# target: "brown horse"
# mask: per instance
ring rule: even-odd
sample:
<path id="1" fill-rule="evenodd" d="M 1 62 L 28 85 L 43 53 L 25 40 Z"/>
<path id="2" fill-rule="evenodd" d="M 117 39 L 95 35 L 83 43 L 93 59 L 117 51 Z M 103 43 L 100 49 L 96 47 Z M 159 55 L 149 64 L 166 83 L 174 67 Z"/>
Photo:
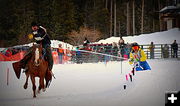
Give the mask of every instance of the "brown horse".
<path id="1" fill-rule="evenodd" d="M 35 77 L 39 77 L 39 86 L 38 91 L 39 93 L 42 88 L 44 92 L 45 91 L 44 78 L 46 81 L 46 88 L 48 87 L 52 79 L 52 76 L 48 67 L 48 62 L 46 61 L 45 60 L 43 56 L 43 49 L 41 44 L 35 44 L 37 45 L 33 45 L 32 50 L 32 55 L 29 61 L 28 61 L 26 66 L 27 68 L 26 73 L 25 71 L 26 77 L 26 81 L 24 85 L 24 89 L 27 89 L 28 83 L 28 79 L 30 75 L 31 80 L 33 87 L 32 85 L 33 93 L 33 97 L 36 97 L 36 92 Z"/>

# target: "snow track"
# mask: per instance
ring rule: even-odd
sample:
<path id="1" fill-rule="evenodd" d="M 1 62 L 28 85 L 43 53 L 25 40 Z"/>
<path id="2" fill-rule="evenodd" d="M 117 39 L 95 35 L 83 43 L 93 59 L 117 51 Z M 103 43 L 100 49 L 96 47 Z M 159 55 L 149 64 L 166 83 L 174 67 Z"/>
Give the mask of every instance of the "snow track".
<path id="1" fill-rule="evenodd" d="M 29 81 L 29 85 L 26 91 L 23 89 L 23 85 L 25 82 L 25 76 L 23 72 L 19 81 L 12 70 L 11 62 L 0 62 L 0 106 L 62 106 L 133 106 L 164 106 L 165 100 L 165 91 L 174 91 L 180 90 L 180 70 L 180 61 L 176 59 L 166 59 L 168 60 L 160 59 L 155 59 L 153 60 L 147 60 L 151 66 L 152 70 L 148 71 L 136 72 L 132 82 L 125 80 L 125 75 L 131 71 L 131 67 L 129 65 L 126 61 L 122 63 L 123 66 L 122 69 L 123 72 L 121 74 L 121 62 L 109 62 L 105 65 L 104 63 L 96 63 L 74 64 L 54 65 L 53 69 L 56 79 L 53 79 L 50 88 L 46 89 L 46 92 L 42 92 L 34 99 L 32 96 L 32 88 L 30 79 Z M 7 67 L 10 70 L 9 75 L 9 84 L 7 87 Z M 127 84 L 127 88 L 125 91 L 123 88 L 123 84 Z"/>

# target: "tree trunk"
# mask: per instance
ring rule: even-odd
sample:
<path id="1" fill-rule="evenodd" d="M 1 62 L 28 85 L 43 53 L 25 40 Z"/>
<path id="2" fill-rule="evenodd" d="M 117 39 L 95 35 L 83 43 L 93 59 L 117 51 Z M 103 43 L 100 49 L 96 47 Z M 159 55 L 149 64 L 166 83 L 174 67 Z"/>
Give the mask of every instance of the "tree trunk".
<path id="1" fill-rule="evenodd" d="M 121 30 L 120 27 L 121 29 L 120 24 L 120 20 L 119 22 L 119 38 L 121 35 Z"/>
<path id="2" fill-rule="evenodd" d="M 161 17 L 160 13 L 159 14 L 159 31 L 162 31 L 162 24 Z M 160 11 L 161 7 L 160 0 L 158 0 L 158 5 L 159 11 Z"/>
<path id="3" fill-rule="evenodd" d="M 116 36 L 116 0 L 114 0 L 114 36 Z"/>
<path id="4" fill-rule="evenodd" d="M 108 4 L 108 0 L 105 0 L 105 8 L 107 9 Z"/>
<path id="5" fill-rule="evenodd" d="M 96 11 L 96 0 L 94 0 L 94 11 Z M 93 26 L 94 33 L 96 29 L 96 22 L 94 22 L 94 26 Z M 95 34 L 95 33 L 94 34 Z"/>
<path id="6" fill-rule="evenodd" d="M 113 4 L 112 6 L 112 0 L 111 1 L 111 2 L 110 6 L 111 4 L 110 9 L 110 38 L 112 35 L 112 8 Z"/>
<path id="7" fill-rule="evenodd" d="M 127 32 L 127 35 L 130 35 L 130 17 L 129 8 L 129 4 L 130 4 L 128 0 L 127 5 L 127 30 L 126 28 Z"/>
<path id="8" fill-rule="evenodd" d="M 134 36 L 136 32 L 135 31 L 135 0 L 133 0 L 133 34 Z"/>
<path id="9" fill-rule="evenodd" d="M 141 20 L 141 33 L 144 33 L 144 0 L 142 0 L 142 7 Z"/>
<path id="10" fill-rule="evenodd" d="M 155 32 L 155 19 L 153 17 L 153 32 Z"/>

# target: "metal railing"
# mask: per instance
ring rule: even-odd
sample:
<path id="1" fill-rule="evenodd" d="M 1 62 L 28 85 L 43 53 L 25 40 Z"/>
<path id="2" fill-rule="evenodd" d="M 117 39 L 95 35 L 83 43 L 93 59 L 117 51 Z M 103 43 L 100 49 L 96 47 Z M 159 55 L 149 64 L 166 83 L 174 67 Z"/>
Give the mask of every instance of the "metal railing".
<path id="1" fill-rule="evenodd" d="M 89 47 L 91 48 L 87 50 L 78 50 L 72 51 L 72 54 L 71 61 L 77 63 L 88 63 L 99 62 L 116 61 L 121 61 L 126 59 L 129 58 L 129 54 L 131 50 L 131 46 L 127 46 L 127 45 L 123 48 L 120 49 L 119 47 L 114 47 L 111 45 L 94 45 Z M 167 44 L 169 48 L 166 52 L 164 49 L 163 50 L 165 44 L 154 44 L 155 48 L 154 49 L 154 58 L 152 59 L 169 58 L 173 58 L 173 52 L 171 46 L 171 44 Z M 148 59 L 150 59 L 150 53 L 149 46 L 151 45 L 140 45 L 140 46 L 144 51 L 146 54 Z M 178 45 L 178 58 L 180 55 L 180 45 Z"/>

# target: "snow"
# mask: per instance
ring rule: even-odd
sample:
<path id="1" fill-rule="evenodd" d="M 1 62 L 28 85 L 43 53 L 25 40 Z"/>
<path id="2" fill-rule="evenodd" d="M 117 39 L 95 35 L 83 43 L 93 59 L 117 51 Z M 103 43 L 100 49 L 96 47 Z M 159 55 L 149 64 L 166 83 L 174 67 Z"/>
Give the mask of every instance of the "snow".
<path id="1" fill-rule="evenodd" d="M 171 29 L 167 31 L 159 32 L 152 33 L 148 34 L 142 34 L 137 36 L 133 36 L 123 37 L 123 38 L 125 41 L 126 44 L 127 42 L 130 43 L 136 42 L 140 44 L 150 44 L 153 40 L 154 44 L 169 44 L 173 43 L 174 40 L 177 40 L 177 43 L 180 43 L 180 29 L 176 28 L 172 29 Z M 103 44 L 109 43 L 118 42 L 120 38 L 118 37 L 111 37 L 103 40 L 101 40 L 95 43 L 105 43 Z"/>
<path id="2" fill-rule="evenodd" d="M 0 106 L 51 106 L 112 106 L 164 106 L 165 100 L 165 92 L 170 91 L 175 91 L 180 90 L 180 71 L 179 73 L 180 65 L 180 61 L 176 59 L 170 59 L 166 60 L 162 59 L 157 60 L 156 59 L 152 60 L 148 60 L 153 70 L 149 71 L 136 72 L 132 82 L 125 80 L 125 75 L 130 72 L 131 68 L 127 62 L 128 61 L 123 61 L 122 74 L 121 71 L 121 64 L 120 62 L 98 63 L 71 64 L 64 64 L 54 65 L 53 69 L 56 79 L 53 79 L 50 88 L 47 89 L 46 92 L 42 92 L 38 94 L 36 100 L 32 96 L 32 89 L 31 82 L 29 79 L 29 86 L 27 90 L 22 89 L 25 82 L 25 76 L 23 73 L 19 81 L 15 76 L 14 71 L 13 73 L 11 62 L 1 62 L 0 65 L 1 69 L 0 74 Z M 9 85 L 7 85 L 7 67 L 10 71 L 9 78 Z M 127 89 L 125 91 L 123 88 L 124 83 L 127 85 Z"/>
<path id="3" fill-rule="evenodd" d="M 68 46 L 70 50 L 74 48 L 74 46 L 68 43 L 62 42 L 64 41 L 55 40 L 51 40 L 51 47 L 55 48 L 59 48 L 59 44 L 63 45 L 62 46 L 62 48 L 68 48 Z M 31 46 L 29 47 L 34 46 L 32 45 L 36 42 L 32 42 L 32 43 L 21 45 L 13 46 L 16 47 L 27 46 Z M 1 47 L 0 49 L 1 51 Z M 3 48 L 2 47 L 2 49 L 3 49 Z"/>
<path id="4" fill-rule="evenodd" d="M 25 89 L 24 91 L 23 86 L 25 82 L 25 76 L 22 72 L 21 77 L 18 81 L 12 68 L 12 62 L 4 62 L 0 61 L 0 106 L 164 106 L 165 102 L 165 92 L 170 91 L 180 91 L 180 69 L 180 59 L 150 59 L 152 60 L 147 60 L 153 70 L 147 71 L 136 72 L 132 82 L 126 80 L 124 75 L 129 74 L 132 68 L 127 61 L 120 62 L 108 62 L 106 65 L 104 62 L 98 63 L 69 64 L 60 64 L 54 65 L 53 69 L 56 79 L 53 79 L 50 88 L 47 89 L 46 92 L 42 92 L 36 96 L 38 97 L 33 99 L 31 82 L 29 79 L 29 85 L 26 91 Z M 176 39 L 179 44 L 180 40 L 180 33 L 179 29 L 175 28 L 167 31 L 162 32 L 158 32 L 150 34 L 143 34 L 138 36 L 130 37 L 123 37 L 126 43 L 137 42 L 140 44 L 149 44 L 152 40 L 155 43 L 172 43 Z M 107 43 L 118 42 L 119 38 L 113 37 L 104 40 L 98 41 L 100 42 Z M 61 41 L 53 41 L 52 46 L 56 48 Z M 62 44 L 66 47 L 74 48 L 67 44 Z M 7 81 L 7 71 L 9 68 L 9 78 Z M 127 89 L 123 90 L 123 85 L 127 85 Z M 6 84 L 9 79 L 9 85 Z M 38 77 L 36 83 L 38 85 Z"/>
<path id="5" fill-rule="evenodd" d="M 51 47 L 55 48 L 59 48 L 59 44 L 62 44 L 62 48 L 68 48 L 68 46 L 70 50 L 74 48 L 74 46 L 68 43 L 63 42 L 58 40 L 51 40 Z"/>

